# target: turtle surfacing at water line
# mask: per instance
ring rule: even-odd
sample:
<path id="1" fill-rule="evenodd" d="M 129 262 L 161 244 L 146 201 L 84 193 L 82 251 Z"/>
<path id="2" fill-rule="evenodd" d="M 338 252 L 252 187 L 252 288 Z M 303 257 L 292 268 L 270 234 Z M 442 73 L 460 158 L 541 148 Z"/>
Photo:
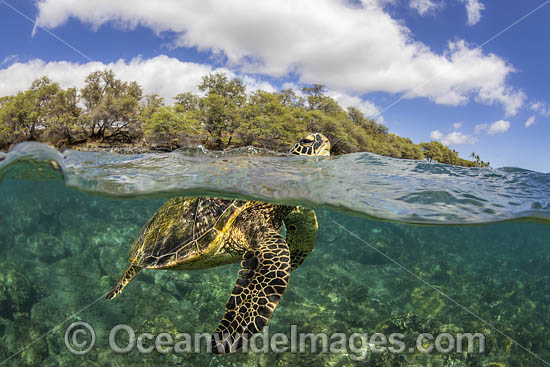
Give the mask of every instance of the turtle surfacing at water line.
<path id="1" fill-rule="evenodd" d="M 318 229 L 317 219 L 314 211 L 300 207 L 293 207 L 264 202 L 197 197 L 193 198 L 174 198 L 165 203 L 149 220 L 142 229 L 132 246 L 129 257 L 130 266 L 108 295 L 107 300 L 116 297 L 141 269 L 169 269 L 173 270 L 202 269 L 242 261 L 235 287 L 226 304 L 225 313 L 212 338 L 212 352 L 217 353 L 232 353 L 242 346 L 243 339 L 261 331 L 267 323 L 289 282 L 290 272 L 300 265 L 313 249 Z M 299 140 L 289 153 L 298 155 L 330 156 L 330 143 L 325 136 L 317 133 L 308 135 Z M 286 239 L 280 235 L 283 220 L 287 230 Z"/>

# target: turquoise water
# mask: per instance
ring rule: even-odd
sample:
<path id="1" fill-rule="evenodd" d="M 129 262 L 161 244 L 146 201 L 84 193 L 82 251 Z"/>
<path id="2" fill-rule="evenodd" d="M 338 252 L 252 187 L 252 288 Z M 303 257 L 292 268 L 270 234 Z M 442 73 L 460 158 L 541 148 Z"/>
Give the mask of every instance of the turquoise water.
<path id="1" fill-rule="evenodd" d="M 242 149 L 228 153 L 203 151 L 199 148 L 163 154 L 124 155 L 69 151 L 62 154 L 37 143 L 20 145 L 0 161 L 0 366 L 115 366 L 138 365 L 181 366 L 425 366 L 546 366 L 550 353 L 550 175 L 518 169 L 469 169 L 416 161 L 396 160 L 365 153 L 318 159 L 278 155 L 254 149 Z M 108 335 L 117 324 L 126 324 L 138 334 L 212 333 L 223 313 L 224 305 L 236 279 L 238 264 L 199 271 L 143 271 L 113 302 L 102 299 L 127 266 L 128 251 L 141 226 L 170 196 L 209 195 L 259 199 L 315 208 L 319 218 L 320 231 L 315 250 L 291 277 L 291 282 L 269 323 L 270 333 L 289 333 L 292 324 L 302 333 L 404 333 L 408 348 L 419 333 L 482 333 L 485 338 L 485 353 L 370 353 L 365 361 L 354 361 L 352 353 L 240 353 L 220 357 L 201 352 L 140 353 L 136 348 L 125 354 L 113 352 Z M 83 356 L 72 354 L 64 343 L 66 327 L 77 321 L 86 321 L 96 330 L 95 346 Z M 122 332 L 119 345 L 129 342 Z"/>

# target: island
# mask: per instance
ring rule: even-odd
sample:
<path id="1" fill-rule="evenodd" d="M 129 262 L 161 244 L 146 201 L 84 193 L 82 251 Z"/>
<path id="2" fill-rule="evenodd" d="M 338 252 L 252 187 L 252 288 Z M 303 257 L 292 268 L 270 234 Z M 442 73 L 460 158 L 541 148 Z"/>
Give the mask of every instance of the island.
<path id="1" fill-rule="evenodd" d="M 7 151 L 11 146 L 24 141 L 37 141 L 49 144 L 59 149 L 97 150 L 108 149 L 120 152 L 135 153 L 147 151 L 170 151 L 181 147 L 200 144 L 210 149 L 223 149 L 245 146 L 258 146 L 274 151 L 288 151 L 291 143 L 308 132 L 319 132 L 331 139 L 333 155 L 366 151 L 395 158 L 425 160 L 468 167 L 483 167 L 491 165 L 472 152 L 471 160 L 460 158 L 457 152 L 437 141 L 415 144 L 411 140 L 389 132 L 385 125 L 367 117 L 356 107 L 345 109 L 327 94 L 325 85 L 315 84 L 297 90 L 287 89 L 272 92 L 259 89 L 247 92 L 244 82 L 238 78 L 230 79 L 225 73 L 206 74 L 198 86 L 199 93 L 184 92 L 175 96 L 173 103 L 167 104 L 158 94 L 144 95 L 142 87 L 136 82 L 121 81 L 111 70 L 94 71 L 86 77 L 84 87 L 63 89 L 58 83 L 45 77 L 35 80 L 27 90 L 0 98 L 0 150 Z"/>

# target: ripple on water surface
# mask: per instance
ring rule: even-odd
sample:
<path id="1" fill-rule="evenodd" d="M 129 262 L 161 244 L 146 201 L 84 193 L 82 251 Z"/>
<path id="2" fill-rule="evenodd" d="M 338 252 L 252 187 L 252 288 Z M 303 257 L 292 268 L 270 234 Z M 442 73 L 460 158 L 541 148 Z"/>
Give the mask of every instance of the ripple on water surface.
<path id="1" fill-rule="evenodd" d="M 47 146 L 37 143 L 18 144 L 9 154 L 0 156 L 0 179 L 19 177 L 33 180 L 56 179 L 63 180 L 68 187 L 105 196 L 132 197 L 207 195 L 248 198 L 317 207 L 324 206 L 388 220 L 422 223 L 447 224 L 470 224 L 524 219 L 547 222 L 550 218 L 550 175 L 516 168 L 467 168 L 420 161 L 394 159 L 367 153 L 357 153 L 327 158 L 289 156 L 254 148 L 242 148 L 225 152 L 207 151 L 201 148 L 190 148 L 168 153 L 153 153 L 133 155 L 123 155 L 106 152 L 83 152 L 68 150 L 62 154 Z"/>

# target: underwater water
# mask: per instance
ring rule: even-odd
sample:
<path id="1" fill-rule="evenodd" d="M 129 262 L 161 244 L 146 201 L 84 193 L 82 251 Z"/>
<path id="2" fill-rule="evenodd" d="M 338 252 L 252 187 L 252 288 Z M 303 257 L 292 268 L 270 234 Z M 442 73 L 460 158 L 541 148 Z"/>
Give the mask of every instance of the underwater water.
<path id="1" fill-rule="evenodd" d="M 133 365 L 194 366 L 547 366 L 550 358 L 550 175 L 518 169 L 463 168 L 417 161 L 398 160 L 362 153 L 326 158 L 289 157 L 250 148 L 226 153 L 189 149 L 171 153 L 131 155 L 68 151 L 61 154 L 43 145 L 25 143 L 0 158 L 0 366 L 129 366 Z M 355 360 L 353 350 L 331 353 L 292 352 L 238 353 L 223 356 L 193 351 L 163 353 L 158 347 L 142 352 L 136 347 L 124 354 L 113 350 L 109 337 L 115 326 L 125 324 L 136 334 L 211 333 L 217 326 L 238 273 L 238 264 L 197 271 L 144 270 L 112 302 L 104 299 L 128 265 L 128 252 L 141 227 L 169 197 L 194 195 L 263 200 L 315 208 L 320 225 L 315 250 L 296 271 L 269 323 L 269 332 L 291 335 L 292 324 L 301 333 L 385 334 L 402 333 L 407 347 L 404 352 L 368 353 L 364 360 Z M 419 348 L 409 350 L 421 333 L 439 334 L 480 333 L 484 338 L 484 350 L 423 353 Z M 85 355 L 74 354 L 66 344 L 66 329 L 74 322 L 87 322 L 95 331 L 94 345 Z M 91 336 L 67 334 L 74 348 L 91 342 Z M 119 347 L 133 342 L 124 328 L 117 336 Z M 144 345 L 155 345 L 146 335 Z M 435 342 L 424 339 L 420 347 Z"/>

